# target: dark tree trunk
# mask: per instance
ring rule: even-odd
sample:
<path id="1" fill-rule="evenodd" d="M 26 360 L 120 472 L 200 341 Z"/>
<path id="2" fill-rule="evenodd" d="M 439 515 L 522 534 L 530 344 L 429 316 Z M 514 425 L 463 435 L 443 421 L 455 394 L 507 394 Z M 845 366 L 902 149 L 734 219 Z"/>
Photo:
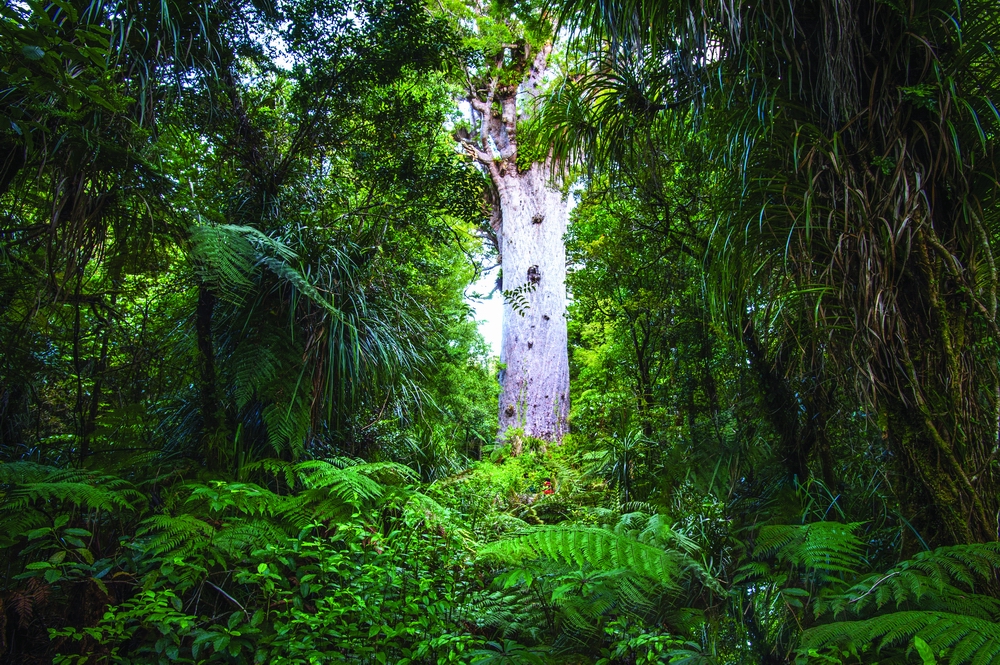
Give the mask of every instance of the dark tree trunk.
<path id="1" fill-rule="evenodd" d="M 216 299 L 215 295 L 207 285 L 201 284 L 199 288 L 195 322 L 197 342 L 201 364 L 201 379 L 199 389 L 199 400 L 201 420 L 200 440 L 206 448 L 206 455 L 212 446 L 212 442 L 219 426 L 218 413 L 219 409 L 217 392 L 213 332 L 213 316 Z"/>

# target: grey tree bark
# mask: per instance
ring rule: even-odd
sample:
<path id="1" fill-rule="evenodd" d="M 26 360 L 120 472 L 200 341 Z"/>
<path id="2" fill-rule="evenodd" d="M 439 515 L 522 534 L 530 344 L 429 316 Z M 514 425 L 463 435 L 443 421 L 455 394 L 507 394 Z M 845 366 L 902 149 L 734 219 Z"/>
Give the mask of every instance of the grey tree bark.
<path id="1" fill-rule="evenodd" d="M 486 168 L 494 188 L 492 223 L 500 251 L 505 297 L 501 357 L 506 369 L 501 370 L 500 434 L 513 427 L 521 428 L 526 435 L 558 443 L 568 431 L 569 399 L 569 373 L 567 343 L 565 234 L 568 220 L 568 199 L 555 184 L 557 177 L 549 160 L 532 163 L 524 171 L 517 168 L 517 126 L 519 119 L 518 96 L 524 109 L 530 105 L 524 102 L 536 95 L 546 69 L 551 44 L 534 53 L 511 53 L 523 62 L 524 75 L 519 86 L 501 86 L 495 78 L 482 89 L 470 89 L 468 99 L 480 128 L 478 136 L 462 136 L 466 151 Z"/>

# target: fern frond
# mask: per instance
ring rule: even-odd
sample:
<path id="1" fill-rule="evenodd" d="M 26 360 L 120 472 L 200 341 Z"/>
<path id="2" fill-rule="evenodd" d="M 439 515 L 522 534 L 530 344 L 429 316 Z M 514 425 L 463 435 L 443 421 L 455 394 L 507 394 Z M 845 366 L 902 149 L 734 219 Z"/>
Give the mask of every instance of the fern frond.
<path id="1" fill-rule="evenodd" d="M 947 652 L 948 664 L 970 663 L 974 665 L 987 665 L 1000 659 L 1000 623 L 960 614 L 925 611 L 902 611 L 863 620 L 839 622 L 811 628 L 803 631 L 800 646 L 802 650 L 819 649 L 832 644 L 876 645 L 879 650 L 906 645 L 915 637 L 921 637 L 937 653 Z"/>
<path id="2" fill-rule="evenodd" d="M 144 520 L 138 525 L 136 533 L 139 538 L 140 548 L 147 554 L 153 557 L 168 555 L 184 556 L 202 550 L 210 545 L 215 534 L 215 529 L 208 523 L 190 514 L 183 514 L 178 516 L 162 515 L 155 515 Z"/>
<path id="3" fill-rule="evenodd" d="M 817 522 L 803 525 L 769 525 L 761 528 L 757 538 L 755 551 L 757 555 L 773 556 L 778 559 L 809 570 L 853 574 L 863 566 L 864 544 L 854 533 L 861 523 L 842 524 L 835 522 Z"/>
<path id="4" fill-rule="evenodd" d="M 221 513 L 229 511 L 258 516 L 276 516 L 284 514 L 299 507 L 301 500 L 297 497 L 279 495 L 253 483 L 242 483 L 219 481 L 213 481 L 208 485 L 193 482 L 187 485 L 191 492 L 186 503 L 204 503 L 210 512 Z"/>
<path id="5" fill-rule="evenodd" d="M 666 517 L 657 513 L 633 512 L 622 515 L 614 528 L 615 532 L 623 535 L 627 535 L 647 544 L 662 547 L 675 547 L 690 554 L 695 552 L 699 549 L 697 544 L 691 539 L 675 529 L 673 525 L 666 522 Z"/>
<path id="6" fill-rule="evenodd" d="M 205 280 L 214 283 L 221 293 L 231 300 L 238 301 L 240 295 L 253 285 L 248 276 L 253 272 L 256 253 L 254 246 L 248 239 L 248 235 L 256 231 L 247 226 L 196 224 L 189 229 L 191 248 L 190 252 Z"/>
<path id="7" fill-rule="evenodd" d="M 128 488 L 117 488 L 80 482 L 38 482 L 21 485 L 10 493 L 10 502 L 6 508 L 18 510 L 37 501 L 69 503 L 88 509 L 112 512 L 120 510 L 135 511 L 134 501 L 143 497 L 138 491 Z"/>
<path id="8" fill-rule="evenodd" d="M 0 484 L 22 484 L 39 482 L 60 471 L 61 469 L 28 461 L 17 461 L 0 464 Z"/>
<path id="9" fill-rule="evenodd" d="M 0 465 L 0 484 L 11 486 L 3 506 L 4 513 L 19 511 L 38 501 L 51 502 L 65 502 L 87 509 L 102 510 L 112 512 L 118 510 L 135 511 L 135 502 L 140 502 L 144 497 L 131 483 L 119 477 L 99 474 L 77 469 L 64 469 L 27 462 L 16 462 Z"/>
<path id="10" fill-rule="evenodd" d="M 267 428 L 268 442 L 275 453 L 280 454 L 286 451 L 291 451 L 297 457 L 302 451 L 309 433 L 311 421 L 308 407 L 303 392 L 298 389 L 288 400 L 269 404 L 262 410 L 262 418 Z"/>
<path id="11" fill-rule="evenodd" d="M 269 474 L 284 481 L 285 485 L 291 488 L 295 486 L 296 481 L 295 464 L 278 459 L 270 458 L 266 458 L 261 460 L 245 464 L 242 468 L 243 472 L 247 474 L 262 472 Z"/>
<path id="12" fill-rule="evenodd" d="M 234 369 L 233 385 L 237 409 L 242 409 L 255 397 L 262 394 L 277 378 L 280 361 L 272 349 L 279 348 L 279 340 L 265 338 L 264 340 L 256 339 L 253 344 L 245 343 L 236 345 L 230 361 Z"/>
<path id="13" fill-rule="evenodd" d="M 350 469 L 376 479 L 383 483 L 400 484 L 419 480 L 419 474 L 405 465 L 395 462 L 368 462 L 348 457 L 338 457 L 327 460 L 319 460 L 300 463 L 302 469 L 311 469 L 317 466 L 317 463 L 325 463 L 340 469 Z"/>
<path id="14" fill-rule="evenodd" d="M 902 562 L 885 572 L 866 576 L 843 594 L 830 601 L 826 609 L 835 613 L 848 609 L 859 614 L 873 608 L 880 609 L 891 603 L 898 607 L 919 602 L 923 609 L 950 610 L 956 605 L 960 608 L 960 613 L 977 615 L 986 618 L 1000 616 L 1000 600 L 974 592 L 976 582 L 992 579 L 1000 564 L 1000 542 L 943 547 L 919 553 L 911 559 Z"/>
<path id="15" fill-rule="evenodd" d="M 517 562 L 529 559 L 541 558 L 604 570 L 625 569 L 639 576 L 671 588 L 677 588 L 680 582 L 697 564 L 683 553 L 661 549 L 603 529 L 582 527 L 544 527 L 522 533 L 513 537 L 490 544 L 480 551 L 481 556 L 508 562 Z"/>
<path id="16" fill-rule="evenodd" d="M 322 461 L 308 461 L 296 465 L 296 471 L 302 484 L 307 490 L 304 494 L 313 500 L 333 498 L 343 503 L 358 506 L 366 502 L 372 502 L 382 497 L 383 491 L 382 485 L 365 474 L 357 472 L 356 467 L 339 468 Z"/>
<path id="17" fill-rule="evenodd" d="M 541 632 L 545 623 L 544 609 L 537 597 L 528 586 L 524 585 L 507 589 L 484 592 L 476 595 L 458 609 L 459 615 L 471 624 L 488 629 L 505 638 L 513 638 L 519 636 L 537 637 Z"/>
<path id="18" fill-rule="evenodd" d="M 263 549 L 269 544 L 282 543 L 292 535 L 271 521 L 263 519 L 231 520 L 216 533 L 213 545 L 232 559 L 239 559 L 250 555 L 253 551 Z"/>

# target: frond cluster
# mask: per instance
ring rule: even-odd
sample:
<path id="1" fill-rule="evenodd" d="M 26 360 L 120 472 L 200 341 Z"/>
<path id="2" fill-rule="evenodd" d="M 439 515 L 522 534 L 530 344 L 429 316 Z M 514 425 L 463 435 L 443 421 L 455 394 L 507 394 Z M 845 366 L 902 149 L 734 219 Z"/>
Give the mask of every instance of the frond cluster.
<path id="1" fill-rule="evenodd" d="M 329 461 L 320 460 L 292 463 L 269 459 L 244 466 L 246 473 L 263 472 L 283 483 L 287 490 L 284 494 L 254 483 L 214 481 L 208 484 L 192 483 L 185 485 L 187 496 L 174 515 L 166 514 L 155 515 L 142 521 L 137 531 L 139 549 L 154 557 L 183 557 L 213 550 L 229 558 L 239 559 L 270 544 L 283 541 L 314 523 L 347 519 L 360 507 L 377 503 L 386 495 L 386 489 L 412 481 L 415 475 L 407 467 L 393 463 L 363 463 L 347 458 L 339 458 Z"/>
<path id="2" fill-rule="evenodd" d="M 846 612 L 862 617 L 857 620 L 832 622 L 803 631 L 800 647 L 804 650 L 849 646 L 862 649 L 872 645 L 879 651 L 909 646 L 918 637 L 944 662 L 982 664 L 995 662 L 1000 656 L 1000 603 L 986 587 L 995 581 L 1000 564 L 1000 543 L 986 543 L 945 547 L 920 553 L 882 573 L 868 575 L 845 592 L 817 605 L 817 612 L 832 612 L 837 616 Z"/>
<path id="3" fill-rule="evenodd" d="M 23 461 L 0 465 L 0 533 L 11 542 L 19 536 L 50 521 L 45 515 L 57 507 L 109 513 L 134 512 L 143 502 L 144 496 L 129 482 L 121 478 L 75 469 L 62 469 Z"/>

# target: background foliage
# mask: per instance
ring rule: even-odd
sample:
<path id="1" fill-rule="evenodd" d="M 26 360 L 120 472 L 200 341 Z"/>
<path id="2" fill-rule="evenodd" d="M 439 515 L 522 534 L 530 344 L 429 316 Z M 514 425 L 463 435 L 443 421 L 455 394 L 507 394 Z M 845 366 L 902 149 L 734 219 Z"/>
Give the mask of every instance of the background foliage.
<path id="1" fill-rule="evenodd" d="M 679 1 L 424 3 L 395 0 L 156 4 L 62 0 L 0 7 L 0 641 L 3 660 L 14 663 L 759 663 L 988 663 L 1000 658 L 998 579 L 996 232 L 996 20 L 990 3 L 820 1 L 714 6 Z M 550 151 L 576 183 L 574 219 L 568 236 L 574 429 L 563 446 L 549 448 L 513 429 L 496 441 L 497 371 L 464 299 L 489 235 L 483 176 L 456 147 L 466 72 L 488 80 L 515 66 L 518 49 L 556 35 L 555 72 L 519 140 L 527 159 Z"/>

